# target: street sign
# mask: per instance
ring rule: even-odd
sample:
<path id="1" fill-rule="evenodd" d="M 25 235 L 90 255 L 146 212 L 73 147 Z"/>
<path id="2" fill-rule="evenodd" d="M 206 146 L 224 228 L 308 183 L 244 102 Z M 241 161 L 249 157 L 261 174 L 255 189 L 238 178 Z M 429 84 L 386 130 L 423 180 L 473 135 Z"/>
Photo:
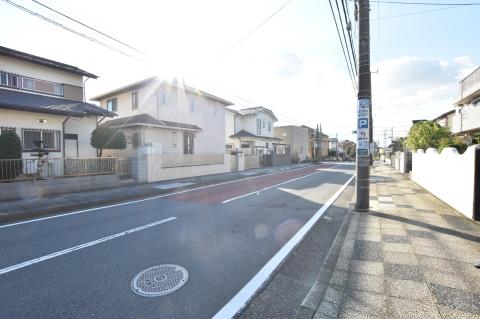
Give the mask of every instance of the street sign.
<path id="1" fill-rule="evenodd" d="M 369 115 L 370 99 L 361 99 L 358 101 L 357 124 L 357 128 L 356 132 L 357 134 L 357 155 L 362 156 L 368 156 L 370 151 L 369 138 Z"/>

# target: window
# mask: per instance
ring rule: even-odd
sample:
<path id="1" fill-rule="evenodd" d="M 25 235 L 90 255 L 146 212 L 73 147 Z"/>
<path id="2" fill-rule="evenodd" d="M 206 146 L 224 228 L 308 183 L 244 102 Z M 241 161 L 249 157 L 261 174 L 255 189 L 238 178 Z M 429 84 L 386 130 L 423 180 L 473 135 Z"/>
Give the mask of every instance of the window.
<path id="1" fill-rule="evenodd" d="M 107 110 L 113 112 L 117 112 L 117 98 L 114 98 L 107 100 Z"/>
<path id="2" fill-rule="evenodd" d="M 269 120 L 268 125 L 268 130 L 270 133 L 271 129 L 271 124 L 272 124 Z"/>
<path id="3" fill-rule="evenodd" d="M 256 124 L 257 131 L 257 135 L 261 135 L 261 121 L 262 123 L 261 119 L 257 119 L 257 126 Z"/>
<path id="4" fill-rule="evenodd" d="M 23 129 L 23 151 L 33 151 L 36 147 L 34 142 L 39 141 L 43 141 L 43 145 L 45 149 L 53 151 L 60 151 L 60 131 L 52 130 L 28 129 Z"/>
<path id="5" fill-rule="evenodd" d="M 248 148 L 251 146 L 248 144 L 241 144 L 241 148 Z"/>
<path id="6" fill-rule="evenodd" d="M 0 135 L 7 132 L 12 132 L 16 133 L 16 129 L 13 127 L 0 127 Z"/>
<path id="7" fill-rule="evenodd" d="M 192 98 L 190 101 L 190 109 L 191 111 L 195 111 L 195 102 Z"/>
<path id="8" fill-rule="evenodd" d="M 183 140 L 184 154 L 194 154 L 194 134 L 189 132 L 184 132 L 183 135 Z"/>
<path id="9" fill-rule="evenodd" d="M 132 110 L 137 110 L 138 108 L 138 92 L 132 92 Z"/>
<path id="10" fill-rule="evenodd" d="M 161 104 L 165 105 L 166 103 L 166 94 L 167 93 L 163 92 L 161 94 Z"/>
<path id="11" fill-rule="evenodd" d="M 263 121 L 263 123 L 262 127 L 265 128 L 265 121 Z"/>
<path id="12" fill-rule="evenodd" d="M 34 83 L 33 79 L 22 77 L 22 89 L 30 90 L 34 90 Z"/>
<path id="13" fill-rule="evenodd" d="M 132 145 L 133 148 L 137 148 L 139 147 L 141 143 L 140 142 L 140 134 L 138 132 L 134 132 L 136 133 L 133 133 L 131 137 Z"/>
<path id="14" fill-rule="evenodd" d="M 3 87 L 4 86 L 15 88 L 19 88 L 19 77 L 18 75 L 5 72 L 1 72 L 0 77 L 0 83 Z"/>
<path id="15" fill-rule="evenodd" d="M 172 148 L 176 148 L 177 146 L 177 132 L 172 132 Z"/>

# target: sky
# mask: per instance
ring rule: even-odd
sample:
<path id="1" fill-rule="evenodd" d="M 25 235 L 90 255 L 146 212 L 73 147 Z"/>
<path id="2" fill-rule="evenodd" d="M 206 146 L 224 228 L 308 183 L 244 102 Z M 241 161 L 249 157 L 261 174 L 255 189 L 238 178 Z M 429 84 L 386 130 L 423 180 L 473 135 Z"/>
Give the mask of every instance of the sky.
<path id="1" fill-rule="evenodd" d="M 100 76 L 85 83 L 87 98 L 153 75 L 165 78 L 181 77 L 188 84 L 235 102 L 235 108 L 262 106 L 272 109 L 279 119 L 278 125 L 321 125 L 323 132 L 341 139 L 353 139 L 356 120 L 356 96 L 349 78 L 328 1 L 324 0 L 292 0 L 277 14 L 247 38 L 245 36 L 284 4 L 287 0 L 178 0 L 138 1 L 84 0 L 38 0 L 43 3 L 128 44 L 145 53 L 135 52 L 49 11 L 30 0 L 10 0 L 102 41 L 136 57 L 128 57 L 61 29 L 4 2 L 0 2 L 0 45 L 74 65 Z M 431 119 L 453 108 L 453 100 L 458 94 L 458 81 L 480 64 L 480 49 L 478 21 L 480 6 L 448 7 L 391 4 L 371 2 L 371 60 L 374 127 L 374 139 L 383 145 L 386 136 L 405 136 L 413 119 Z M 353 1 L 347 1 L 351 13 L 353 13 Z M 424 0 L 428 2 L 443 2 L 439 0 Z M 420 13 L 427 10 L 438 10 L 433 12 Z M 448 3 L 465 1 L 449 0 Z"/>

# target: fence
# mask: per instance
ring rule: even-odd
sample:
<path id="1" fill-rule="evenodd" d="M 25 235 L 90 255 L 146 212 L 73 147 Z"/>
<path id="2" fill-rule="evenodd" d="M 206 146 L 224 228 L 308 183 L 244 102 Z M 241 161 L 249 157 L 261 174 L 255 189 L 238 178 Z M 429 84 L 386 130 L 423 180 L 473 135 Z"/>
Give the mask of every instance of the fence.
<path id="1" fill-rule="evenodd" d="M 224 154 L 188 154 L 177 154 L 173 155 L 161 155 L 161 168 L 168 168 L 185 167 L 196 166 L 209 165 L 224 164 Z"/>
<path id="2" fill-rule="evenodd" d="M 132 174 L 131 166 L 131 160 L 129 159 L 123 159 L 117 158 L 116 163 L 116 172 L 120 179 L 125 179 L 130 178 Z"/>
<path id="3" fill-rule="evenodd" d="M 412 172 L 412 180 L 423 187 L 436 196 L 469 218 L 480 219 L 480 146 L 470 146 L 464 154 L 458 154 L 457 150 L 453 148 L 446 148 L 440 153 L 434 149 L 428 149 L 425 153 L 422 149 L 413 153 Z"/>
<path id="4" fill-rule="evenodd" d="M 0 159 L 0 182 L 10 181 L 29 180 L 43 178 L 50 178 L 72 176 L 79 176 L 96 175 L 116 173 L 117 169 L 117 158 L 50 158 L 46 159 Z"/>
<path id="5" fill-rule="evenodd" d="M 245 160 L 245 169 L 250 169 L 259 168 L 260 166 L 260 156 L 258 155 L 246 155 L 244 156 Z"/>

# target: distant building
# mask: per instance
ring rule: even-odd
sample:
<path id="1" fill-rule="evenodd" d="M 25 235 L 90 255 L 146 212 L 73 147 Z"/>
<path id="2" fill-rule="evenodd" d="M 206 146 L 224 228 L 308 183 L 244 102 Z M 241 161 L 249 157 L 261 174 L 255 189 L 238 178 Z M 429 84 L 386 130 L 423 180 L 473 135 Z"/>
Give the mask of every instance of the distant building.
<path id="1" fill-rule="evenodd" d="M 227 108 L 225 112 L 225 147 L 227 152 L 234 151 L 240 151 L 246 154 L 255 154 L 282 153 L 286 152 L 286 146 L 282 143 L 280 138 L 275 137 L 274 132 L 274 122 L 279 121 L 272 111 L 264 107 L 255 107 L 242 109 L 237 111 L 232 109 Z"/>
<path id="2" fill-rule="evenodd" d="M 309 141 L 308 130 L 306 127 L 290 125 L 288 126 L 280 126 L 274 128 L 274 133 L 275 137 L 281 139 L 284 144 L 290 145 L 290 152 L 292 157 L 301 161 L 307 160 L 308 156 L 308 151 Z"/>

